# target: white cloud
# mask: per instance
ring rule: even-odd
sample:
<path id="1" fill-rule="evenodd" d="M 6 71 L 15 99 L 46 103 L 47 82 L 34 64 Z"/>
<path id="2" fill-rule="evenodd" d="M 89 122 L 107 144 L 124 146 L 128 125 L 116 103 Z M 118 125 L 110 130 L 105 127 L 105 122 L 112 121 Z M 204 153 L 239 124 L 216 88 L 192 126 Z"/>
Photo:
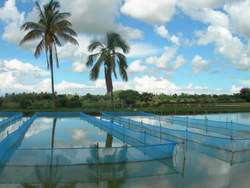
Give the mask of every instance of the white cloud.
<path id="1" fill-rule="evenodd" d="M 186 9 L 190 9 L 197 8 L 195 9 L 210 8 L 217 8 L 223 5 L 224 3 L 224 1 L 220 0 L 202 0 L 204 1 L 198 0 L 179 0 L 178 4 L 180 4 L 178 5 L 186 10 Z"/>
<path id="2" fill-rule="evenodd" d="M 141 61 L 140 60 L 136 60 L 132 62 L 131 62 L 128 68 L 128 72 L 133 73 L 142 72 L 146 71 L 147 67 L 148 66 L 143 65 Z"/>
<path id="3" fill-rule="evenodd" d="M 15 0 L 6 0 L 3 7 L 0 7 L 0 21 L 2 21 L 5 25 L 2 37 L 3 39 L 14 43 L 18 43 L 24 35 L 24 33 L 20 31 L 20 27 L 24 20 L 25 14 L 24 12 L 21 13 L 17 10 Z"/>
<path id="4" fill-rule="evenodd" d="M 175 12 L 175 10 L 176 0 L 167 0 L 169 1 L 164 0 L 160 0 L 148 1 L 145 4 L 145 0 L 126 0 L 121 8 L 121 12 L 124 14 L 129 16 L 143 21 L 148 23 L 155 24 L 162 24 L 167 22 L 171 19 Z"/>
<path id="5" fill-rule="evenodd" d="M 77 31 L 82 33 L 97 34 L 102 34 L 111 31 L 115 31 L 121 33 L 122 36 L 128 40 L 133 39 L 137 39 L 141 38 L 143 34 L 141 30 L 116 23 L 116 17 L 119 16 L 119 8 L 121 4 L 121 0 L 99 0 L 98 2 L 91 0 L 74 0 L 69 3 L 68 0 L 61 0 L 60 2 L 63 10 L 71 13 L 70 19 L 74 27 Z"/>
<path id="6" fill-rule="evenodd" d="M 15 93 L 26 92 L 51 92 L 51 82 L 50 77 L 48 72 L 38 67 L 28 63 L 24 63 L 18 60 L 13 60 L 6 61 L 1 61 L 0 78 L 2 82 L 0 93 L 2 95 L 6 93 L 10 93 L 15 92 Z M 213 92 L 206 87 L 196 86 L 190 84 L 186 87 L 178 86 L 166 78 L 146 75 L 142 76 L 137 76 L 127 82 L 118 81 L 114 80 L 114 86 L 115 90 L 128 89 L 134 89 L 140 92 L 164 93 L 169 94 L 179 93 L 183 92 L 194 93 Z M 100 79 L 92 83 L 87 84 L 70 82 L 63 80 L 55 85 L 56 92 L 60 94 L 78 94 L 82 95 L 87 93 L 98 94 L 103 94 L 106 92 L 105 79 Z M 27 76 L 27 80 L 22 79 Z"/>
<path id="7" fill-rule="evenodd" d="M 166 71 L 169 73 L 171 73 L 178 69 L 183 65 L 186 63 L 186 62 L 183 56 L 177 54 L 179 48 L 173 47 L 174 48 L 166 47 L 165 46 L 164 51 L 160 56 L 153 56 L 146 58 L 145 62 L 148 64 L 153 65 L 159 70 L 162 71 Z"/>
<path id="8" fill-rule="evenodd" d="M 175 69 L 175 70 L 179 68 L 185 64 L 186 64 L 186 61 L 182 55 L 178 55 L 176 58 L 176 61 L 174 69 Z"/>
<path id="9" fill-rule="evenodd" d="M 160 37 L 164 38 L 177 45 L 181 44 L 180 43 L 180 40 L 178 36 L 174 35 L 170 35 L 168 31 L 165 26 L 161 25 L 162 26 L 156 26 L 154 27 L 155 31 Z"/>
<path id="10" fill-rule="evenodd" d="M 86 65 L 86 62 L 74 62 L 72 65 L 72 71 L 75 72 L 84 72 L 89 70 Z"/>
<path id="11" fill-rule="evenodd" d="M 231 90 L 230 88 L 231 93 L 239 93 L 242 88 L 241 86 L 233 85 L 232 84 Z"/>
<path id="12" fill-rule="evenodd" d="M 193 58 L 192 63 L 192 72 L 196 74 L 201 72 L 202 71 L 208 70 L 209 66 L 209 64 L 207 60 L 205 60 L 200 56 L 197 55 Z"/>
<path id="13" fill-rule="evenodd" d="M 209 26 L 206 31 L 202 31 L 197 33 L 198 39 L 197 44 L 200 45 L 206 45 L 210 43 L 215 43 L 216 51 L 220 54 L 226 57 L 234 64 L 235 64 L 238 69 L 243 70 L 250 70 L 250 46 L 246 45 L 244 45 L 240 39 L 236 36 L 233 35 L 230 31 L 230 30 L 224 27 L 214 26 Z"/>
<path id="14" fill-rule="evenodd" d="M 178 5 L 182 11 L 193 19 L 206 23 L 218 26 L 228 27 L 229 25 L 229 21 L 228 16 L 224 13 L 220 11 L 214 10 L 212 9 L 214 8 L 222 6 L 224 2 L 223 2 L 220 0 L 196 1 L 198 0 L 181 0 Z"/>
<path id="15" fill-rule="evenodd" d="M 115 29 L 116 32 L 120 33 L 120 34 L 124 39 L 128 40 L 132 40 L 139 39 L 143 38 L 143 32 L 141 30 L 134 28 L 122 25 L 117 25 L 117 27 Z"/>
<path id="16" fill-rule="evenodd" d="M 138 42 L 130 44 L 130 51 L 128 55 L 126 56 L 132 58 L 145 57 L 157 54 L 160 52 L 160 48 L 153 45 L 147 43 Z"/>
<path id="17" fill-rule="evenodd" d="M 224 10 L 230 15 L 230 22 L 234 30 L 243 34 L 249 37 L 250 37 L 250 24 L 249 20 L 250 16 L 250 1 L 246 0 L 242 1 L 233 2 L 229 3 L 224 6 Z"/>
<path id="18" fill-rule="evenodd" d="M 28 90 L 33 89 L 35 90 L 39 88 L 33 88 L 33 84 L 35 84 L 39 82 L 43 79 L 45 79 L 49 76 L 49 72 L 45 70 L 33 65 L 29 63 L 24 63 L 16 59 L 11 59 L 13 60 L 0 60 L 0 72 L 1 88 L 0 93 L 8 93 L 20 91 L 30 91 Z"/>

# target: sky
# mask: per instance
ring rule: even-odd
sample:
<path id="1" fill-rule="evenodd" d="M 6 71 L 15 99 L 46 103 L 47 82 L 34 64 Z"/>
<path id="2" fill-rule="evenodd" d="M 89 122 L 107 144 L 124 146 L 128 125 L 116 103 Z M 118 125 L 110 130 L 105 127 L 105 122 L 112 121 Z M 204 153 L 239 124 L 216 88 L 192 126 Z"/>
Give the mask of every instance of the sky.
<path id="1" fill-rule="evenodd" d="M 129 82 L 124 82 L 119 78 L 114 80 L 114 90 L 132 89 L 142 92 L 151 92 L 155 94 L 178 94 L 182 93 L 199 94 L 229 94 L 238 92 L 243 87 L 250 87 L 250 0 L 115 0 L 58 0 L 61 4 L 61 10 L 71 13 L 70 20 L 78 34 L 77 39 L 80 46 L 74 46 L 67 43 L 58 49 L 60 63 L 60 67 L 55 70 L 55 88 L 58 93 L 77 94 L 83 95 L 87 93 L 98 94 L 104 94 L 106 90 L 102 73 L 97 81 L 90 81 L 89 76 L 89 69 L 85 66 L 88 53 L 87 47 L 94 39 L 104 40 L 105 33 L 111 31 L 120 33 L 130 46 L 130 51 L 127 55 Z M 35 0 L 0 0 L 0 96 L 6 93 L 35 92 L 51 92 L 50 74 L 47 68 L 44 53 L 38 59 L 33 56 L 36 41 L 20 46 L 19 42 L 26 33 L 20 30 L 20 26 L 27 21 L 34 21 L 38 20 L 37 11 L 34 6 Z M 39 3 L 44 4 L 47 0 L 39 0 Z"/>

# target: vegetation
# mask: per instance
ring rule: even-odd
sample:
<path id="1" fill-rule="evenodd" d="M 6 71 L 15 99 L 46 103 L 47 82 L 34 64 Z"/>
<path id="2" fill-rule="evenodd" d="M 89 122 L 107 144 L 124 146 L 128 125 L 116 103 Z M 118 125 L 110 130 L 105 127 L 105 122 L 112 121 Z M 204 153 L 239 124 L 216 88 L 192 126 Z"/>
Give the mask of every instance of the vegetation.
<path id="1" fill-rule="evenodd" d="M 36 7 L 39 13 L 39 22 L 28 22 L 24 23 L 21 27 L 22 30 L 29 31 L 20 42 L 21 45 L 27 42 L 39 40 L 39 42 L 35 49 L 34 53 L 35 57 L 39 57 L 44 49 L 45 51 L 48 69 L 51 71 L 51 81 L 52 93 L 55 97 L 54 82 L 54 74 L 53 69 L 54 63 L 53 64 L 54 59 L 59 68 L 59 63 L 57 51 L 57 46 L 62 46 L 62 42 L 69 42 L 77 45 L 78 43 L 75 38 L 77 35 L 75 31 L 71 28 L 72 24 L 67 20 L 70 16 L 70 13 L 66 12 L 60 12 L 60 4 L 58 1 L 50 0 L 50 2 L 46 4 L 41 8 L 40 4 L 36 1 Z M 28 106 L 25 102 L 23 106 Z"/>
<path id="2" fill-rule="evenodd" d="M 250 93 L 250 89 L 243 88 L 240 93 L 232 95 L 188 95 L 190 94 L 171 95 L 161 94 L 157 95 L 150 93 L 139 93 L 136 91 L 132 90 L 114 91 L 114 104 L 117 111 L 133 111 L 137 110 L 154 112 L 168 114 L 187 114 L 222 112 L 250 112 L 250 105 L 249 101 Z M 45 111 L 53 111 L 53 95 L 46 93 L 30 93 L 16 94 L 7 94 L 0 98 L 0 111 L 22 111 L 26 112 Z M 88 113 L 97 114 L 102 111 L 112 111 L 112 106 L 110 103 L 110 97 L 106 95 L 97 95 L 87 94 L 83 96 L 73 95 L 58 95 L 56 101 L 57 111 L 83 111 Z"/>
<path id="3" fill-rule="evenodd" d="M 114 110 L 113 92 L 112 73 L 114 74 L 115 78 L 117 78 L 116 68 L 117 64 L 119 68 L 119 72 L 121 76 L 122 80 L 127 81 L 128 79 L 126 68 L 128 67 L 125 55 L 122 53 L 127 53 L 129 52 L 129 47 L 126 42 L 120 35 L 116 33 L 111 32 L 106 34 L 106 42 L 105 44 L 98 41 L 94 41 L 89 45 L 88 50 L 91 52 L 95 52 L 89 56 L 86 64 L 87 64 L 88 67 L 92 67 L 90 74 L 90 79 L 93 80 L 97 80 L 99 76 L 100 71 L 102 64 L 104 67 L 104 73 L 107 91 L 108 92 L 106 93 L 111 95 L 111 103 Z M 119 52 L 119 50 L 123 52 Z"/>

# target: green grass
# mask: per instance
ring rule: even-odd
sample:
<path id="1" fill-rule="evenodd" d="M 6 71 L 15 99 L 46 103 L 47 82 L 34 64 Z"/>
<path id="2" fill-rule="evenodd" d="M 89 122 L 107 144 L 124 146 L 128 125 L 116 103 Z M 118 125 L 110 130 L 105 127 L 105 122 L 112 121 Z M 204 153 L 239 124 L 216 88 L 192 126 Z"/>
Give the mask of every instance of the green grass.
<path id="1" fill-rule="evenodd" d="M 171 114 L 198 114 L 219 113 L 223 113 L 244 112 L 250 112 L 250 103 L 219 103 L 215 104 L 167 104 L 163 106 L 148 107 L 144 107 L 122 108 L 116 108 L 116 111 L 140 111 L 151 112 L 159 114 L 166 114 L 164 115 Z M 46 108 L 40 109 L 16 109 L 12 108 L 8 109 L 0 109 L 0 111 L 11 111 L 24 112 L 25 115 L 31 115 L 35 112 L 44 111 L 49 111 L 47 112 L 54 111 L 66 112 L 71 111 L 79 111 L 94 115 L 100 115 L 100 112 L 105 111 L 111 111 L 113 110 L 109 107 L 102 106 L 98 107 L 96 107 L 92 106 L 94 107 L 76 108 L 61 108 L 51 109 L 53 108 L 47 109 Z"/>

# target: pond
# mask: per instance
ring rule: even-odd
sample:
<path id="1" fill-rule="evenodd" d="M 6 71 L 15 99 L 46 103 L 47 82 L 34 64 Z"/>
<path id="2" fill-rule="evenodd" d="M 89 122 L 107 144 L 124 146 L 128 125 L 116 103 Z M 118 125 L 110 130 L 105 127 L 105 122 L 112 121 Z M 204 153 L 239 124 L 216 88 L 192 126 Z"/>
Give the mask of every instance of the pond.
<path id="1" fill-rule="evenodd" d="M 110 164 L 82 165 L 66 166 L 55 166 L 51 169 L 46 166 L 23 166 L 21 169 L 14 166 L 7 168 L 8 173 L 15 174 L 22 170 L 24 177 L 20 177 L 12 179 L 2 174 L 0 187 L 28 187 L 32 184 L 36 186 L 50 182 L 54 187 L 117 187 L 117 188 L 124 187 L 149 188 L 154 187 L 161 188 L 180 188 L 184 187 L 193 188 L 207 187 L 216 188 L 229 187 L 250 188 L 250 156 L 248 151 L 234 153 L 190 142 L 186 142 L 186 144 L 177 144 L 172 159 Z M 34 121 L 25 134 L 21 144 L 18 146 L 20 150 L 41 149 L 51 148 L 51 137 L 53 130 L 53 126 L 55 126 L 54 143 L 53 147 L 58 149 L 69 148 L 89 147 L 98 143 L 100 147 L 105 147 L 107 136 L 106 132 L 86 121 L 75 118 L 56 118 L 40 117 L 34 120 Z M 250 124 L 250 113 L 239 113 L 235 114 L 217 114 L 207 115 L 207 119 L 235 121 L 242 123 Z M 123 147 L 125 143 L 115 136 L 112 140 L 112 147 Z M 26 176 L 37 176 L 34 174 L 30 174 L 34 171 L 40 175 L 34 182 L 30 181 L 24 182 L 30 179 Z M 203 115 L 196 118 L 203 118 L 206 116 Z M 175 126 L 177 129 L 182 127 Z M 144 117 L 136 117 L 140 119 Z"/>

